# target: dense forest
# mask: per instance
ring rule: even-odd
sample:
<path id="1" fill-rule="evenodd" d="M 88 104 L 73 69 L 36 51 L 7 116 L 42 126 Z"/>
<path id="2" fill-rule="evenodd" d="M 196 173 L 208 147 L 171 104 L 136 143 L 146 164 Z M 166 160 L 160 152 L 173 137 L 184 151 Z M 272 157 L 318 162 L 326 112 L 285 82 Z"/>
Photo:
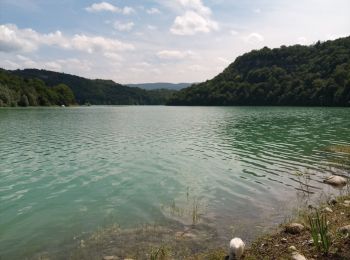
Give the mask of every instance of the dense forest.
<path id="1" fill-rule="evenodd" d="M 58 84 L 49 88 L 42 80 L 36 79 L 25 79 L 21 77 L 15 75 L 7 71 L 0 69 L 0 106 L 34 106 L 67 105 L 72 105 L 76 103 L 74 95 L 71 89 L 67 85 L 63 84 Z"/>
<path id="2" fill-rule="evenodd" d="M 198 84 L 193 85 L 176 93 L 169 101 L 168 105 L 277 105 L 300 106 L 350 106 L 350 36 L 332 41 L 318 42 L 310 46 L 297 45 L 288 47 L 284 46 L 274 49 L 266 48 L 252 51 L 239 57 L 220 74 L 211 80 Z"/>
<path id="3" fill-rule="evenodd" d="M 134 87 L 130 87 L 115 83 L 111 80 L 105 80 L 97 79 L 93 80 L 73 75 L 50 71 L 34 69 L 26 69 L 22 70 L 7 71 L 2 70 L 3 74 L 10 77 L 6 82 L 5 88 L 13 89 L 12 95 L 16 97 L 16 101 L 11 105 L 19 104 L 17 96 L 21 96 L 23 91 L 27 93 L 42 94 L 41 92 L 33 92 L 33 85 L 38 84 L 49 93 L 55 90 L 58 87 L 48 88 L 44 85 L 49 86 L 64 85 L 69 86 L 73 93 L 77 104 L 112 105 L 155 105 L 164 104 L 174 92 L 173 90 L 161 89 L 146 91 L 146 90 Z M 30 105 L 47 105 L 58 104 L 55 102 L 51 101 L 49 102 L 34 102 L 30 102 Z M 16 87 L 17 81 L 20 82 L 21 88 Z M 2 95 L 5 90 L 0 90 L 0 95 Z M 8 102 L 3 102 L 3 105 L 8 105 Z M 1 84 L 4 80 L 0 80 Z M 30 84 L 28 82 L 36 82 Z"/>

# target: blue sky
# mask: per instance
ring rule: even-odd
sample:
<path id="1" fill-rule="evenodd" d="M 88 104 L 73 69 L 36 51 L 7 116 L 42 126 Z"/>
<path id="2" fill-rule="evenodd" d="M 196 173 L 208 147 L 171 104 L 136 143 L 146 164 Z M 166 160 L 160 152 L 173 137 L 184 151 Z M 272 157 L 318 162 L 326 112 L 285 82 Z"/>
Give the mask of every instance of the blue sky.
<path id="1" fill-rule="evenodd" d="M 171 0 L 126 1 L 116 0 L 94 1 L 70 0 L 0 0 L 0 67 L 7 69 L 28 68 L 40 68 L 74 74 L 90 78 L 100 78 L 111 79 L 120 83 L 161 82 L 200 82 L 211 78 L 219 73 L 238 56 L 248 51 L 266 46 L 271 47 L 295 44 L 311 44 L 319 40 L 327 40 L 350 35 L 350 0 Z"/>

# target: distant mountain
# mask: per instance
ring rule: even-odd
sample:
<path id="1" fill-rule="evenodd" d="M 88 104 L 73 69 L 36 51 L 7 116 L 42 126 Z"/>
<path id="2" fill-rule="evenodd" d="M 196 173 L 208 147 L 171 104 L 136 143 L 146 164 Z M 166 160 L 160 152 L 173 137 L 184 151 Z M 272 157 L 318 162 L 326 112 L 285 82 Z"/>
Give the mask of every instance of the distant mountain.
<path id="1" fill-rule="evenodd" d="M 178 92 L 168 101 L 168 105 L 273 105 L 302 106 L 350 106 L 350 36 L 331 41 L 319 42 L 310 46 L 293 45 L 289 47 L 283 46 L 279 48 L 271 49 L 266 47 L 260 50 L 254 50 L 239 57 L 216 77 L 203 83 L 193 85 Z"/>
<path id="2" fill-rule="evenodd" d="M 176 83 L 178 84 L 172 83 L 141 83 L 137 84 L 127 84 L 127 86 L 132 87 L 136 87 L 147 90 L 161 89 L 180 90 L 184 88 L 188 87 L 193 83 Z"/>
<path id="3" fill-rule="evenodd" d="M 8 72 L 26 79 L 36 78 L 41 80 L 48 86 L 52 86 L 60 84 L 64 84 L 70 87 L 74 94 L 76 100 L 78 104 L 83 104 L 88 103 L 98 105 L 154 105 L 165 104 L 166 100 L 175 92 L 171 90 L 157 90 L 147 91 L 143 89 L 135 87 L 130 87 L 113 82 L 115 81 L 109 80 L 95 79 L 93 80 L 73 75 L 45 70 L 31 69 L 26 69 L 10 71 Z"/>

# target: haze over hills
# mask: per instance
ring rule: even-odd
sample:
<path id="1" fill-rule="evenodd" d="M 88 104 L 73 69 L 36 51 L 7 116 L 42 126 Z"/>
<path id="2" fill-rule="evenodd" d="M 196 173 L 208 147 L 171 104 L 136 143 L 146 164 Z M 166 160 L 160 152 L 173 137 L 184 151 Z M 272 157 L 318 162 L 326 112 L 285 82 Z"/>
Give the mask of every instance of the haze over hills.
<path id="1" fill-rule="evenodd" d="M 136 87 L 141 88 L 147 90 L 161 89 L 180 90 L 184 88 L 188 87 L 194 83 L 166 83 L 160 82 L 158 83 L 148 83 L 130 84 L 125 84 L 128 86 L 132 87 Z"/>
<path id="2" fill-rule="evenodd" d="M 222 72 L 211 80 L 199 84 L 195 84 L 176 93 L 167 104 L 172 105 L 252 105 L 309 106 L 350 106 L 350 36 L 331 41 L 319 42 L 310 46 L 297 45 L 272 49 L 267 47 L 247 53 L 239 57 Z"/>

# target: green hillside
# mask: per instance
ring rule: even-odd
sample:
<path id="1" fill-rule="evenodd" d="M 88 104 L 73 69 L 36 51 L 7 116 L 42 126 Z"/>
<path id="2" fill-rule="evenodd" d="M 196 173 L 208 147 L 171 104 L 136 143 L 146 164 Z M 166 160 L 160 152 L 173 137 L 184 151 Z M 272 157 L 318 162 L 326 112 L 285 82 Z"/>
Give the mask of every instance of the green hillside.
<path id="1" fill-rule="evenodd" d="M 49 86 L 60 84 L 65 84 L 71 88 L 78 104 L 83 104 L 88 103 L 96 105 L 152 105 L 165 104 L 166 100 L 175 92 L 170 90 L 159 90 L 147 91 L 139 88 L 126 86 L 118 84 L 111 80 L 105 80 L 97 79 L 93 80 L 73 75 L 50 71 L 34 69 L 26 69 L 22 70 L 16 70 L 11 72 L 25 78 L 37 78 L 45 82 Z"/>
<path id="2" fill-rule="evenodd" d="M 169 101 L 168 105 L 263 105 L 312 106 L 350 106 L 350 36 L 332 41 L 320 42 L 310 46 L 297 45 L 288 47 L 284 46 L 274 49 L 266 48 L 252 51 L 239 57 L 220 74 L 211 80 L 198 84 L 193 85 L 176 93 Z"/>
<path id="3" fill-rule="evenodd" d="M 19 76 L 13 74 L 7 71 L 0 69 L 0 106 L 36 106 L 67 105 L 72 105 L 76 103 L 74 95 L 71 89 L 67 85 L 63 84 L 58 84 L 49 88 L 42 80 L 36 79 L 25 79 Z"/>

